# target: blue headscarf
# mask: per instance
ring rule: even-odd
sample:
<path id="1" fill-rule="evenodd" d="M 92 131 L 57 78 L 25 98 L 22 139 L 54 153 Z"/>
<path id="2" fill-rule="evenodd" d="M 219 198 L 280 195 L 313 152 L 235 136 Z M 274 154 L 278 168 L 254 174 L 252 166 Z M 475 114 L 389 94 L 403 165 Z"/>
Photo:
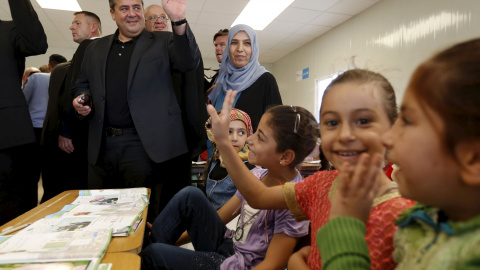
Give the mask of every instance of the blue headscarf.
<path id="1" fill-rule="evenodd" d="M 222 62 L 220 68 L 219 74 L 216 81 L 216 86 L 209 96 L 210 100 L 217 110 L 221 110 L 226 91 L 230 89 L 238 91 L 236 102 L 242 91 L 251 86 L 261 75 L 267 71 L 258 61 L 259 51 L 256 34 L 254 30 L 248 25 L 239 24 L 231 28 L 228 35 L 228 43 L 223 53 Z M 232 39 L 239 31 L 245 31 L 249 37 L 251 42 L 252 53 L 249 62 L 243 68 L 238 68 L 234 66 L 230 58 L 230 47 Z"/>

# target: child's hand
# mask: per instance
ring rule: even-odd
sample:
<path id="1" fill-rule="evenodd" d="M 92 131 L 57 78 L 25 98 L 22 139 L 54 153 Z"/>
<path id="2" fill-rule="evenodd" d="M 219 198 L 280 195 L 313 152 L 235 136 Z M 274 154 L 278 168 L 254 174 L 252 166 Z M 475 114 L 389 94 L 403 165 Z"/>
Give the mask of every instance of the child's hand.
<path id="1" fill-rule="evenodd" d="M 375 154 L 371 159 L 368 154 L 363 154 L 354 169 L 349 163 L 344 163 L 340 169 L 338 189 L 332 201 L 329 220 L 341 216 L 347 216 L 356 218 L 366 223 L 368 219 L 373 200 L 378 192 L 379 186 L 378 175 L 381 171 L 382 157 L 380 154 Z"/>
<path id="2" fill-rule="evenodd" d="M 228 136 L 229 125 L 231 121 L 230 118 L 230 114 L 237 91 L 228 90 L 224 101 L 222 109 L 220 114 L 218 114 L 214 107 L 210 103 L 207 107 L 207 110 L 212 119 L 212 126 L 211 130 L 213 134 L 215 139 L 215 143 L 218 145 L 224 143 L 230 144 Z"/>

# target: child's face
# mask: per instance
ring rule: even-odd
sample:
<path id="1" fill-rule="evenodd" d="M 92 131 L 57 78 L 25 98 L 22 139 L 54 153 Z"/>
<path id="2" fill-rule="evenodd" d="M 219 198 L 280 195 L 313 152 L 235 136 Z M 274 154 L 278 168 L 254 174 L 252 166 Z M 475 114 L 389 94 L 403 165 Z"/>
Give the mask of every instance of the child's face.
<path id="1" fill-rule="evenodd" d="M 385 109 L 383 105 L 382 92 L 376 85 L 369 83 L 351 83 L 347 82 L 338 84 L 329 89 L 323 99 L 320 115 L 320 123 L 321 141 L 322 149 L 326 158 L 338 169 L 346 162 L 355 165 L 362 153 L 368 153 L 371 155 L 375 153 L 384 153 L 385 149 L 381 142 L 380 137 L 389 129 L 391 125 Z"/>
<path id="2" fill-rule="evenodd" d="M 255 133 L 247 138 L 248 145 L 249 149 L 248 158 L 249 163 L 254 165 L 261 166 L 268 168 L 270 163 L 271 164 L 274 162 L 280 162 L 275 157 L 279 155 L 277 152 L 277 143 L 273 136 L 275 132 L 271 128 L 267 123 L 271 116 L 269 113 L 263 115 L 260 121 L 257 129 Z"/>
<path id="3" fill-rule="evenodd" d="M 230 122 L 229 127 L 229 138 L 234 148 L 237 152 L 241 151 L 244 147 L 247 137 L 247 130 L 246 126 L 244 122 L 239 120 L 234 120 Z"/>
<path id="4" fill-rule="evenodd" d="M 440 138 L 441 133 L 444 128 L 442 120 L 438 114 L 429 108 L 419 104 L 411 90 L 407 89 L 402 104 L 400 114 L 392 129 L 383 136 L 382 140 L 387 148 L 387 159 L 397 164 L 400 168 L 395 174 L 397 180 L 399 185 L 399 191 L 405 197 L 427 204 L 440 207 L 449 200 L 447 199 L 455 189 L 454 185 L 458 178 L 458 174 L 456 162 L 447 152 Z"/>

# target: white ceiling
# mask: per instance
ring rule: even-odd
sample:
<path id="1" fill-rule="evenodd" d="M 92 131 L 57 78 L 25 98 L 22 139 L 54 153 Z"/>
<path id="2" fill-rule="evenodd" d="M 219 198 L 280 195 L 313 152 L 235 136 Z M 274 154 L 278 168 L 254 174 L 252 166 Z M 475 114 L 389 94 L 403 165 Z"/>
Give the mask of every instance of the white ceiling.
<path id="1" fill-rule="evenodd" d="M 286 55 L 316 38 L 380 1 L 381 0 L 296 0 L 268 26 L 262 31 L 257 31 L 260 53 L 260 62 L 265 63 L 273 63 Z M 193 31 L 204 59 L 215 59 L 212 37 L 219 29 L 228 28 L 247 4 L 249 0 L 188 0 L 186 16 Z M 35 0 L 31 0 L 34 7 L 46 32 L 50 47 L 55 47 L 76 49 L 78 44 L 74 43 L 69 29 L 73 16 L 73 12 L 45 9 L 40 8 Z M 116 26 L 110 17 L 108 0 L 78 0 L 82 9 L 96 13 L 102 19 L 103 35 L 111 34 L 116 30 Z M 8 0 L 0 0 L 0 20 L 11 20 Z M 144 0 L 145 7 L 151 4 L 161 4 L 161 0 Z"/>

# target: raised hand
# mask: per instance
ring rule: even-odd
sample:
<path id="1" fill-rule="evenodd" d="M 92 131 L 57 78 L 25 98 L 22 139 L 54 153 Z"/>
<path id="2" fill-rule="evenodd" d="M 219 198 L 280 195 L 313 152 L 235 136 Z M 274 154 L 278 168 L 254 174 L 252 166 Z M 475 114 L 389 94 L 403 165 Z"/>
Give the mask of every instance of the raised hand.
<path id="1" fill-rule="evenodd" d="M 237 91 L 228 90 L 224 101 L 222 109 L 220 114 L 218 114 L 215 108 L 210 104 L 207 106 L 207 110 L 212 119 L 212 128 L 211 130 L 215 138 L 215 141 L 217 145 L 223 142 L 230 144 L 228 136 L 228 132 L 230 121 L 230 114 L 235 98 Z"/>
<path id="2" fill-rule="evenodd" d="M 340 173 L 338 176 L 339 184 L 331 205 L 329 220 L 340 216 L 347 216 L 356 218 L 366 223 L 368 220 L 373 201 L 377 194 L 379 187 L 380 187 L 381 167 L 383 159 L 381 155 L 377 153 L 371 157 L 367 154 L 363 153 L 354 169 L 349 163 L 344 163 L 340 169 Z"/>
<path id="3" fill-rule="evenodd" d="M 178 21 L 184 19 L 185 19 L 186 5 L 186 0 L 163 0 L 163 7 L 165 11 L 172 21 Z"/>

